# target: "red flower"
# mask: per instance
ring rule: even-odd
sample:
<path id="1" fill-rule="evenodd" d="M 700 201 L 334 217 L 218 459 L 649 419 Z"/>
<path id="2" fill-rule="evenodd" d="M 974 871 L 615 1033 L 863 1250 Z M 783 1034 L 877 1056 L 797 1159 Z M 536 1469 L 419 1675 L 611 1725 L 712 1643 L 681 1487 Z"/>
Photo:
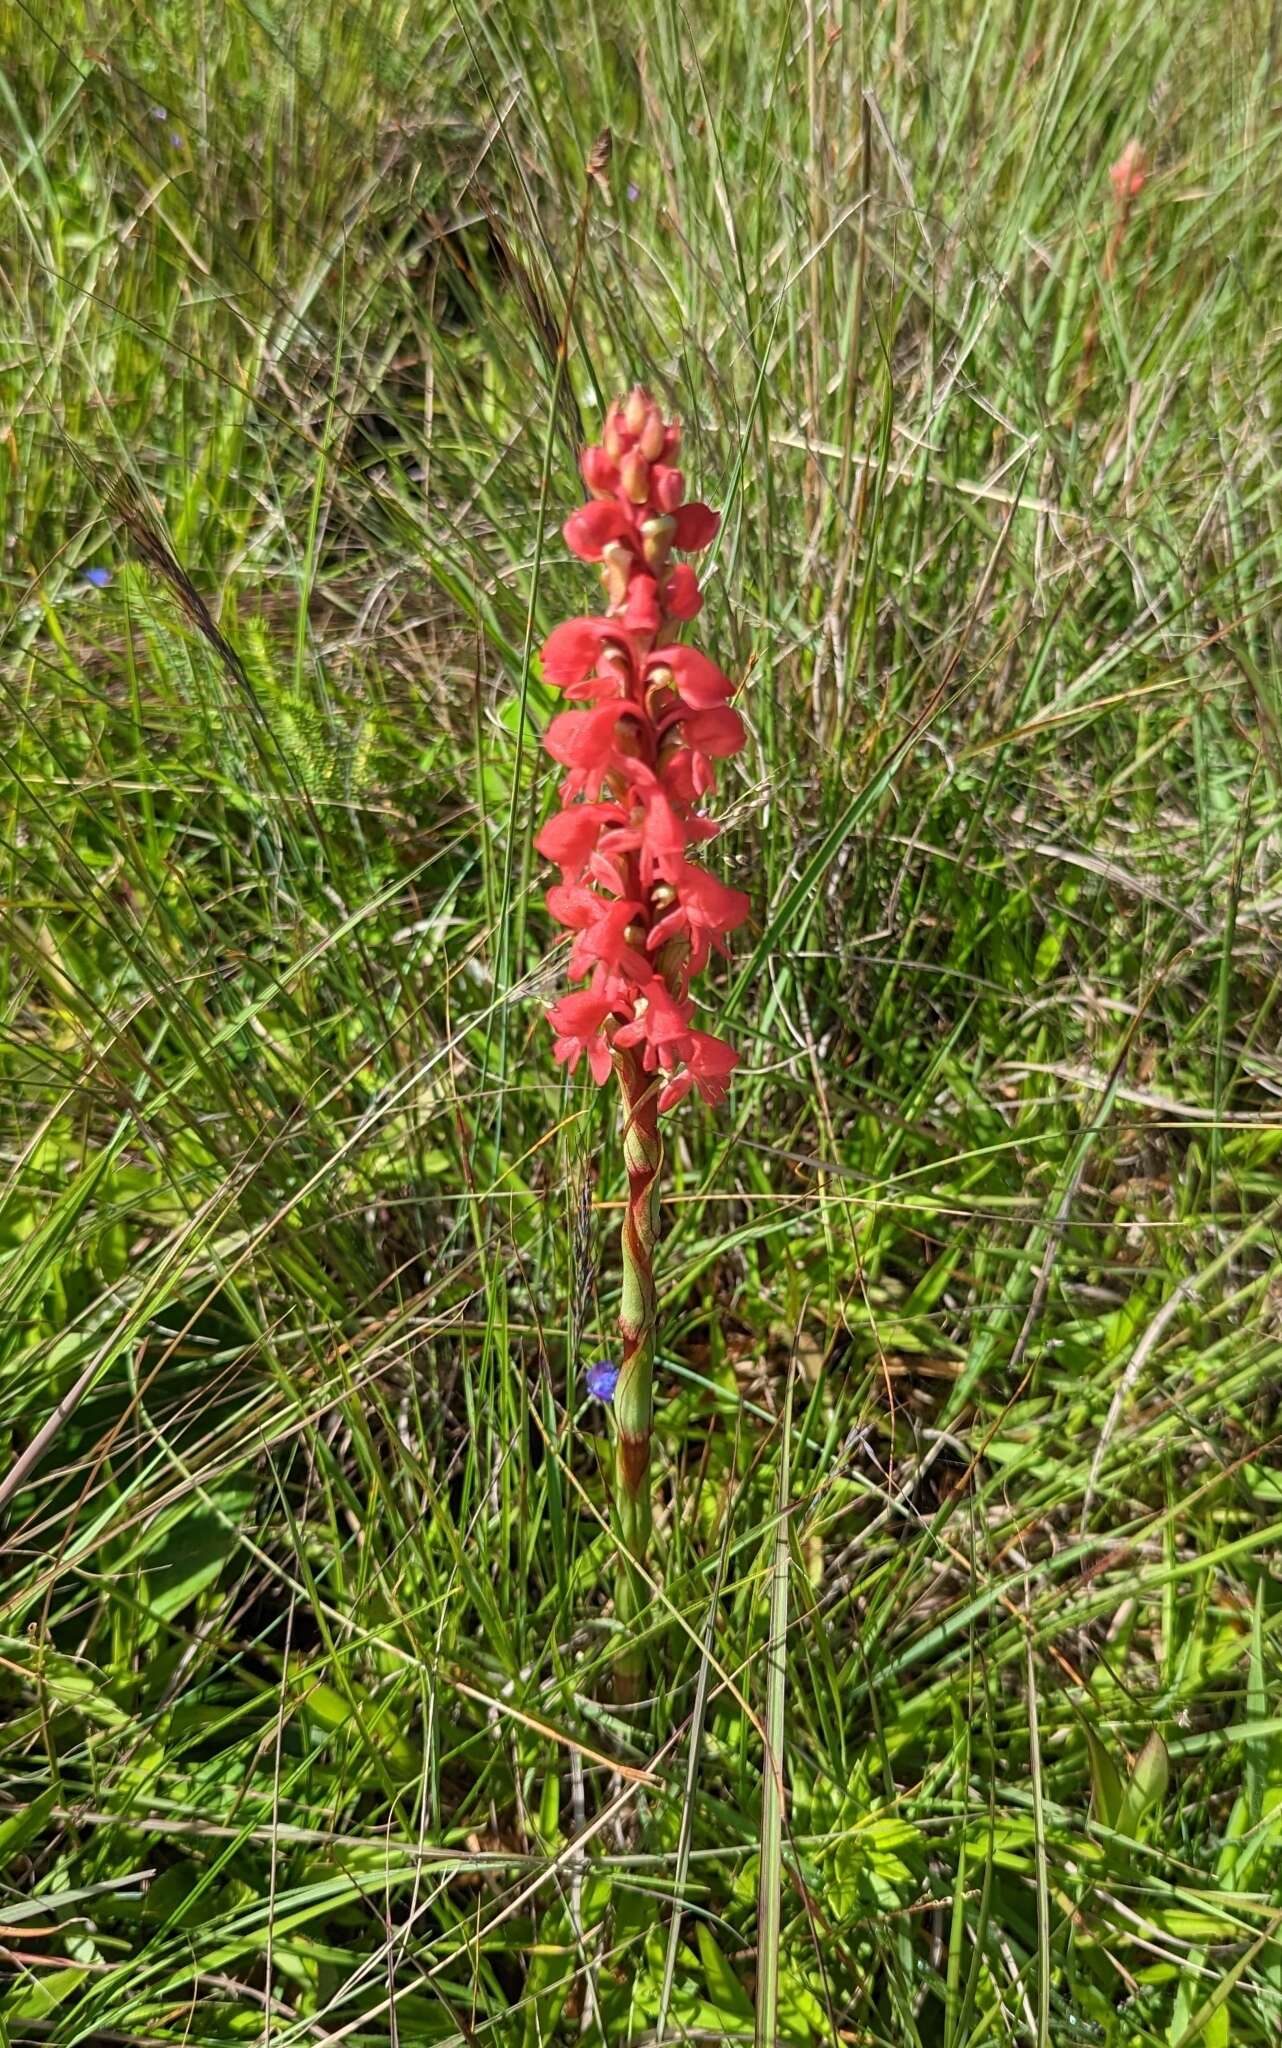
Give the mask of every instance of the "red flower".
<path id="1" fill-rule="evenodd" d="M 681 507 L 676 514 L 676 529 L 674 535 L 674 545 L 684 552 L 697 552 L 709 545 L 716 535 L 720 524 L 719 515 L 701 502 L 692 502 Z"/>
<path id="2" fill-rule="evenodd" d="M 544 733 L 544 745 L 551 757 L 572 771 L 563 784 L 563 795 L 567 801 L 576 794 L 597 795 L 609 777 L 627 776 L 629 758 L 618 745 L 622 708 L 617 698 L 589 711 L 562 712 L 550 722 Z"/>
<path id="3" fill-rule="evenodd" d="M 672 884 L 676 892 L 676 902 L 651 927 L 646 940 L 647 950 L 654 951 L 674 936 L 687 936 L 691 946 L 690 970 L 697 972 L 706 962 L 710 949 L 724 951 L 724 937 L 746 919 L 750 910 L 749 898 L 742 892 L 727 885 L 697 866 L 682 860 Z"/>
<path id="4" fill-rule="evenodd" d="M 594 903 L 595 916 L 583 926 L 571 949 L 569 971 L 574 976 L 586 975 L 598 966 L 606 970 L 607 985 L 626 990 L 646 978 L 652 970 L 650 963 L 631 941 L 637 930 L 635 921 L 642 913 L 642 905 L 625 900 L 610 902 L 597 898 Z"/>
<path id="5" fill-rule="evenodd" d="M 619 804 L 612 802 L 579 804 L 556 813 L 549 819 L 535 839 L 535 847 L 544 857 L 560 867 L 564 875 L 580 876 L 586 868 L 604 828 L 624 824 L 626 815 Z"/>
<path id="6" fill-rule="evenodd" d="M 661 778 L 648 777 L 639 763 L 634 773 L 638 798 L 626 822 L 606 829 L 599 843 L 602 851 L 614 859 L 634 853 L 642 881 L 648 889 L 655 881 L 666 881 L 673 862 L 679 862 L 685 845 L 717 836 L 716 823 L 691 811 L 671 779 L 666 765 Z"/>
<path id="7" fill-rule="evenodd" d="M 687 621 L 694 618 L 702 608 L 702 597 L 694 570 L 687 563 L 677 563 L 671 570 L 666 588 L 665 599 L 666 610 L 672 619 Z"/>
<path id="8" fill-rule="evenodd" d="M 657 583 L 651 576 L 636 573 L 630 580 L 623 615 L 623 623 L 628 629 L 641 633 L 652 634 L 658 631 L 661 621 Z"/>
<path id="9" fill-rule="evenodd" d="M 577 509 L 566 521 L 563 530 L 566 541 L 572 552 L 587 561 L 601 560 L 604 547 L 612 541 L 631 541 L 634 536 L 634 524 L 622 508 L 614 503 L 592 502 Z"/>
<path id="10" fill-rule="evenodd" d="M 585 484 L 594 497 L 609 498 L 618 488 L 619 479 L 617 466 L 601 447 L 591 446 L 582 451 L 580 466 Z"/>
<path id="11" fill-rule="evenodd" d="M 601 617 L 570 619 L 555 628 L 544 643 L 540 656 L 545 682 L 552 687 L 571 691 L 595 670 L 604 647 L 613 643 L 626 650 L 626 642 L 615 621 Z"/>
<path id="12" fill-rule="evenodd" d="M 685 801 L 696 801 L 716 786 L 710 760 L 731 756 L 742 749 L 745 738 L 743 722 L 733 708 L 723 706 L 684 715 L 674 713 L 665 721 L 663 730 L 675 729 L 684 743 L 684 748 L 671 758 L 663 773 L 670 790 L 685 792 L 687 778 L 690 792 Z"/>
<path id="13" fill-rule="evenodd" d="M 636 1000 L 634 1020 L 618 1026 L 614 1040 L 621 1046 L 642 1045 L 644 1066 L 651 1070 L 658 1066 L 669 1068 L 682 1058 L 692 1034 L 688 1024 L 694 1005 L 675 998 L 662 980 L 656 976 L 645 983 Z"/>
<path id="14" fill-rule="evenodd" d="M 732 707 L 723 704 L 675 716 L 668 722 L 679 731 L 686 745 L 715 758 L 726 758 L 740 751 L 745 743 L 746 734 L 742 719 Z"/>
<path id="15" fill-rule="evenodd" d="M 739 1053 L 725 1041 L 693 1028 L 688 1034 L 685 1068 L 670 1079 L 659 1096 L 659 1110 L 665 1110 L 679 1100 L 695 1085 L 709 1106 L 722 1101 L 727 1095 L 730 1075 L 739 1062 Z"/>
<path id="16" fill-rule="evenodd" d="M 597 920 L 606 906 L 601 897 L 583 881 L 575 880 L 553 885 L 546 893 L 545 900 L 550 913 L 562 926 L 577 930 L 585 929 Z"/>
<path id="17" fill-rule="evenodd" d="M 694 648 L 683 646 L 672 646 L 655 650 L 646 658 L 647 675 L 653 680 L 657 673 L 669 672 L 678 695 L 683 703 L 692 709 L 701 710 L 724 704 L 733 693 L 733 685 L 714 662 Z"/>
<path id="18" fill-rule="evenodd" d="M 574 1072 L 582 1055 L 586 1053 L 590 1069 L 599 1086 L 608 1078 L 612 1065 L 612 1052 L 604 1027 L 613 1010 L 613 999 L 607 992 L 593 988 L 568 993 L 550 1008 L 547 1015 L 555 1034 L 553 1052 L 556 1062 L 566 1064 L 570 1073 Z"/>

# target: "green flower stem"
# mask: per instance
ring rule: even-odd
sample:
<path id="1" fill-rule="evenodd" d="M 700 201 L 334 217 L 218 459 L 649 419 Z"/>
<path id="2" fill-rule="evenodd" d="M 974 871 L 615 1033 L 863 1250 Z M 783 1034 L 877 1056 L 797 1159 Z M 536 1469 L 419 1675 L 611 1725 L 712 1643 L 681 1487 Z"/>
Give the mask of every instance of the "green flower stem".
<path id="1" fill-rule="evenodd" d="M 623 1100 L 623 1149 L 628 1178 L 628 1197 L 622 1225 L 621 1367 L 614 1399 L 617 1433 L 615 1508 L 621 1551 L 615 1606 L 623 1644 L 616 1666 L 616 1690 L 621 1701 L 638 1698 L 644 1683 L 645 1657 L 639 1643 L 640 1618 L 646 1605 L 645 1564 L 651 1532 L 650 1458 L 652 1425 L 652 1391 L 657 1297 L 654 1278 L 654 1254 L 659 1225 L 659 1176 L 663 1157 L 657 1106 L 660 1080 L 644 1071 L 639 1054 L 629 1048 L 615 1056 Z"/>

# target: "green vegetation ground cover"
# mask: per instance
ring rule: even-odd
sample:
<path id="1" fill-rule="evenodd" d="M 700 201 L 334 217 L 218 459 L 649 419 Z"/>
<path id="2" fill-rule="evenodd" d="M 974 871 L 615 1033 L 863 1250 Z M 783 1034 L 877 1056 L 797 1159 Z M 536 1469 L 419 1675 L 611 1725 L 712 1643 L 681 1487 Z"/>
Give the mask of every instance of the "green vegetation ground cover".
<path id="1" fill-rule="evenodd" d="M 1270 2044 L 1282 2033 L 1282 1710 L 1279 1706 L 1279 777 L 1282 770 L 1277 24 L 1265 9 L 725 6 L 62 5 L 12 8 L 0 29 L 0 493 L 4 493 L 0 1033 L 0 1489 L 0 2013 L 14 2042 L 738 2040 L 899 2044 Z M 755 904 L 714 1000 L 746 1059 L 727 1110 L 670 1124 L 650 1701 L 616 1713 L 603 1421 L 582 1376 L 610 1342 L 621 1159 L 600 1098 L 554 1071 L 540 1006 L 556 976 L 531 839 L 551 794 L 534 735 L 550 704 L 526 651 L 591 588 L 558 542 L 581 431 L 638 375 L 687 418 L 687 471 L 726 513 L 702 627 L 743 684 L 752 745 L 723 783 L 725 871 Z M 146 508 L 239 659 L 204 639 L 136 530 Z M 615 153 L 568 309 L 586 152 L 608 123 Z M 1153 168 L 1113 257 L 1109 165 L 1135 137 Z"/>

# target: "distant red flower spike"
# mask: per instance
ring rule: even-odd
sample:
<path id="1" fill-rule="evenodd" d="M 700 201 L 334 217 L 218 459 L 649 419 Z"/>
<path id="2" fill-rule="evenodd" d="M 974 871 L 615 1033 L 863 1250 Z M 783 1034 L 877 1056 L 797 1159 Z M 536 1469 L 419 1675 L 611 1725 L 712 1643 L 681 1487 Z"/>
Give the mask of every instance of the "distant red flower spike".
<path id="1" fill-rule="evenodd" d="M 1149 173 L 1146 154 L 1140 142 L 1133 138 L 1127 142 L 1118 158 L 1108 169 L 1115 199 L 1119 207 L 1128 205 L 1139 195 L 1147 181 Z"/>

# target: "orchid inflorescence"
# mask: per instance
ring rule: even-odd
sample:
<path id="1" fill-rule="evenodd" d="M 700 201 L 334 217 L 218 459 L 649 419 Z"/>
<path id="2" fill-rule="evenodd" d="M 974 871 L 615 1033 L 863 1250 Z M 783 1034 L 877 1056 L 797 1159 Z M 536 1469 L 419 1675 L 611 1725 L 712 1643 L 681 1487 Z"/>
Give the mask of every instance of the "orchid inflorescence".
<path id="1" fill-rule="evenodd" d="M 562 871 L 546 899 L 553 918 L 574 933 L 568 972 L 588 985 L 563 996 L 550 1010 L 555 1057 L 573 1072 L 584 1054 L 597 1083 L 608 1080 L 618 1054 L 635 1047 L 643 1071 L 659 1081 L 658 1110 L 670 1108 L 694 1086 L 710 1104 L 723 1098 L 739 1055 L 727 1042 L 695 1026 L 688 984 L 748 914 L 748 898 L 690 859 L 690 848 L 715 836 L 718 828 L 698 807 L 714 788 L 714 763 L 744 746 L 744 724 L 729 702 L 734 686 L 713 661 L 676 637 L 703 605 L 695 570 L 671 554 L 703 550 L 718 532 L 718 515 L 701 502 L 685 502 L 682 472 L 675 466 L 680 431 L 639 387 L 607 413 L 602 442 L 583 451 L 580 468 L 591 498 L 564 523 L 565 540 L 577 557 L 601 564 L 608 606 L 604 615 L 574 618 L 554 628 L 541 651 L 544 681 L 585 707 L 553 717 L 544 736 L 545 749 L 568 771 L 560 787 L 561 807 L 537 835 L 537 849 Z"/>
<path id="2" fill-rule="evenodd" d="M 607 610 L 556 626 L 542 648 L 543 679 L 578 706 L 551 719 L 543 744 L 565 771 L 558 809 L 535 844 L 561 871 L 546 900 L 554 919 L 573 933 L 568 970 L 588 983 L 551 1007 L 555 1058 L 573 1072 L 584 1056 L 598 1085 L 616 1074 L 622 1106 L 621 1138 L 628 1188 L 620 1224 L 620 1360 L 600 1359 L 586 1372 L 587 1392 L 612 1407 L 617 1438 L 614 1505 L 621 1554 L 614 1609 L 622 1646 L 616 1665 L 616 1700 L 635 1701 L 644 1671 L 643 1618 L 649 1596 L 645 1562 L 652 1521 L 649 1487 L 658 1301 L 654 1260 L 660 1229 L 662 1146 L 658 1115 L 696 1087 L 710 1104 L 723 1098 L 739 1056 L 728 1043 L 694 1025 L 690 982 L 748 914 L 748 899 L 689 858 L 692 849 L 718 832 L 700 806 L 714 788 L 714 763 L 744 746 L 744 724 L 729 702 L 734 686 L 713 661 L 677 637 L 703 604 L 695 571 L 672 557 L 705 549 L 718 531 L 718 516 L 699 501 L 686 502 L 677 457 L 680 431 L 639 387 L 608 411 L 601 444 L 584 450 L 580 467 L 591 498 L 565 522 L 565 538 L 576 556 L 601 564 Z"/>

